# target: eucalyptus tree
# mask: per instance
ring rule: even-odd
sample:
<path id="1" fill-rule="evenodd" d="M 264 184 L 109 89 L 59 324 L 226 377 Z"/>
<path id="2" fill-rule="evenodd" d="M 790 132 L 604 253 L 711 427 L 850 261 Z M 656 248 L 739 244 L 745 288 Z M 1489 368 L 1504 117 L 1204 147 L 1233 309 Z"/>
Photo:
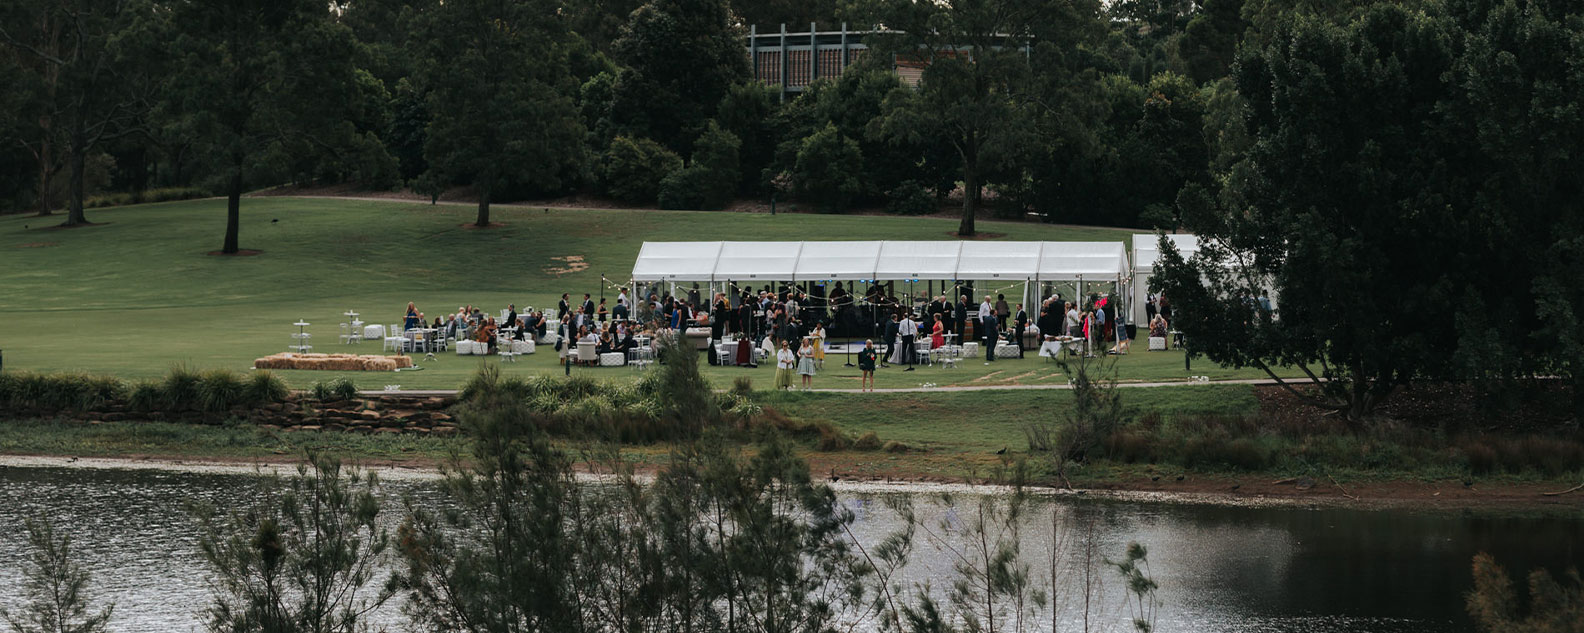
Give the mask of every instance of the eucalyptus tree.
<path id="1" fill-rule="evenodd" d="M 30 83 L 37 98 L 36 137 L 29 145 L 35 149 L 41 165 L 41 200 L 47 213 L 53 164 L 52 147 L 63 147 L 69 197 L 66 227 L 88 223 L 84 213 L 85 179 L 89 156 L 117 138 L 147 132 L 148 116 L 153 99 L 153 72 L 157 69 L 159 25 L 162 16 L 148 0 L 19 0 L 0 6 L 0 44 L 13 48 L 22 67 L 31 71 Z"/>
<path id="2" fill-rule="evenodd" d="M 427 91 L 430 118 L 424 149 L 430 177 L 473 186 L 478 198 L 477 226 L 488 226 L 492 199 L 522 191 L 559 191 L 574 180 L 583 163 L 583 132 L 575 100 L 579 88 L 568 69 L 569 32 L 564 17 L 549 0 L 454 0 L 432 6 L 415 20 L 424 44 L 418 74 L 420 86 Z"/>
<path id="3" fill-rule="evenodd" d="M 241 198 L 249 184 L 278 182 L 299 149 L 324 152 L 340 151 L 337 145 L 348 139 L 348 106 L 359 102 L 355 57 L 358 46 L 349 29 L 335 21 L 331 5 L 317 0 L 177 0 L 164 4 L 170 10 L 172 67 L 164 107 L 172 123 L 172 134 L 189 138 L 214 166 L 216 189 L 227 196 L 227 219 L 222 254 L 238 254 Z"/>

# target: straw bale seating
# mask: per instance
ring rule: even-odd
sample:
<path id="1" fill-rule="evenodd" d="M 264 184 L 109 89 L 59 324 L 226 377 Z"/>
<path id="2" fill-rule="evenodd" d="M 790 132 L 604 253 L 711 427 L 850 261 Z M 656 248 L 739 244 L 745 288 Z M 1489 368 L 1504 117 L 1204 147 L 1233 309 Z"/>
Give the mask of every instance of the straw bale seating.
<path id="1" fill-rule="evenodd" d="M 285 352 L 254 360 L 254 369 L 292 369 L 342 371 L 391 371 L 414 366 L 411 357 L 403 356 L 391 356 L 311 353 L 305 354 Z"/>

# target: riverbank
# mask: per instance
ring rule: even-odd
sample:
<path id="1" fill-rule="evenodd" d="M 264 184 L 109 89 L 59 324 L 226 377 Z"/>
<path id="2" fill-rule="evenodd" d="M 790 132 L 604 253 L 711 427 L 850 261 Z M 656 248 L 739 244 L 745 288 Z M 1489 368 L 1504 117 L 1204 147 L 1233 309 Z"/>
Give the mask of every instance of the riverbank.
<path id="1" fill-rule="evenodd" d="M 0 426 L 0 468 L 50 468 L 148 469 L 227 473 L 276 472 L 296 468 L 306 450 L 327 451 L 387 477 L 436 478 L 443 463 L 467 450 L 466 439 L 317 432 L 271 434 L 237 426 L 203 426 L 157 423 L 50 424 L 57 432 L 35 434 L 36 442 L 18 442 L 14 426 Z M 1240 506 L 1288 506 L 1372 509 L 1478 510 L 1555 512 L 1584 510 L 1584 491 L 1553 495 L 1578 483 L 1567 479 L 1488 477 L 1467 483 L 1459 478 L 1388 477 L 1352 473 L 1317 477 L 1276 472 L 1167 472 L 1148 465 L 1115 464 L 1093 468 L 1072 478 L 1069 490 L 1049 480 L 1036 480 L 1034 487 L 1044 493 L 1082 495 L 1119 500 Z M 975 457 L 959 454 L 900 454 L 802 450 L 801 454 L 816 477 L 846 491 L 901 491 L 925 493 L 996 489 L 994 470 L 1009 463 L 1006 456 Z M 669 446 L 624 447 L 622 457 L 639 464 L 640 473 L 650 470 L 665 459 Z M 585 462 L 579 471 L 594 476 L 601 469 Z M 563 447 L 577 455 L 583 446 L 567 444 Z"/>

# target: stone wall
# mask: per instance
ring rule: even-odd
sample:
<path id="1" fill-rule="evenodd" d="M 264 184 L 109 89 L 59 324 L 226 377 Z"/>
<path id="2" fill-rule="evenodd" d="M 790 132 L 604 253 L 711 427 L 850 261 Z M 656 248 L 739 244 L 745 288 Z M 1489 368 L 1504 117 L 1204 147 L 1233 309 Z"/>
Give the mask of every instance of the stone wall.
<path id="1" fill-rule="evenodd" d="M 290 431 L 344 431 L 366 433 L 404 433 L 439 436 L 458 434 L 457 424 L 449 410 L 456 401 L 451 397 L 436 397 L 385 395 L 366 396 L 358 399 L 322 402 L 300 395 L 292 395 L 287 401 L 254 407 L 238 406 L 226 411 L 201 411 L 196 409 L 139 411 L 117 402 L 86 411 L 63 411 L 32 409 L 18 409 L 0 413 L 1 418 L 69 418 L 92 422 L 161 421 L 206 424 L 217 424 L 232 420 L 246 421 L 262 428 Z"/>

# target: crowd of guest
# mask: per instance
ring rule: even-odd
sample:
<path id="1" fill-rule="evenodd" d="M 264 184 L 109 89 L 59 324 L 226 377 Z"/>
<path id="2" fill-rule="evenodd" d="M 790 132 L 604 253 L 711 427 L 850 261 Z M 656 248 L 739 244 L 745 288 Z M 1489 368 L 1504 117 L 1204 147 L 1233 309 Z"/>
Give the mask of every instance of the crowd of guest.
<path id="1" fill-rule="evenodd" d="M 438 338 L 479 341 L 493 354 L 502 342 L 528 340 L 552 344 L 563 359 L 580 344 L 592 344 L 598 354 L 627 353 L 639 347 L 641 340 L 654 344 L 667 331 L 683 334 L 692 327 L 708 331 L 710 363 L 717 362 L 716 344 L 737 340 L 736 354 L 719 361 L 754 368 L 763 354 L 776 360 L 778 386 L 791 388 L 791 375 L 798 374 L 805 389 L 823 366 L 828 338 L 826 323 L 843 318 L 874 319 L 880 346 L 866 340 L 867 363 L 881 366 L 900 365 L 913 372 L 920 349 L 938 349 L 975 339 L 984 347 L 986 365 L 995 361 L 1002 342 L 1010 343 L 1019 358 L 1042 340 L 1083 339 L 1086 353 L 1128 354 L 1131 340 L 1125 313 L 1113 295 L 1092 295 L 1079 303 L 1056 294 L 1042 300 L 1034 316 L 1020 303 L 1009 302 L 1004 294 L 984 295 L 975 306 L 966 293 L 951 299 L 943 294 L 916 306 L 908 306 L 880 284 L 871 285 L 860 298 L 837 281 L 827 296 L 812 296 L 796 287 L 740 286 L 705 297 L 697 285 L 673 294 L 651 289 L 643 298 L 631 297 L 627 289 L 620 287 L 612 305 L 604 296 L 562 294 L 553 313 L 532 309 L 519 313 L 516 304 L 509 304 L 500 320 L 469 304 L 428 324 L 413 302 L 408 304 L 403 326 L 409 330 L 427 328 Z M 1150 337 L 1165 337 L 1172 308 L 1167 297 L 1151 295 L 1145 306 Z M 1028 337 L 1031 325 L 1043 336 Z M 577 358 L 580 363 L 595 363 L 594 358 Z"/>

